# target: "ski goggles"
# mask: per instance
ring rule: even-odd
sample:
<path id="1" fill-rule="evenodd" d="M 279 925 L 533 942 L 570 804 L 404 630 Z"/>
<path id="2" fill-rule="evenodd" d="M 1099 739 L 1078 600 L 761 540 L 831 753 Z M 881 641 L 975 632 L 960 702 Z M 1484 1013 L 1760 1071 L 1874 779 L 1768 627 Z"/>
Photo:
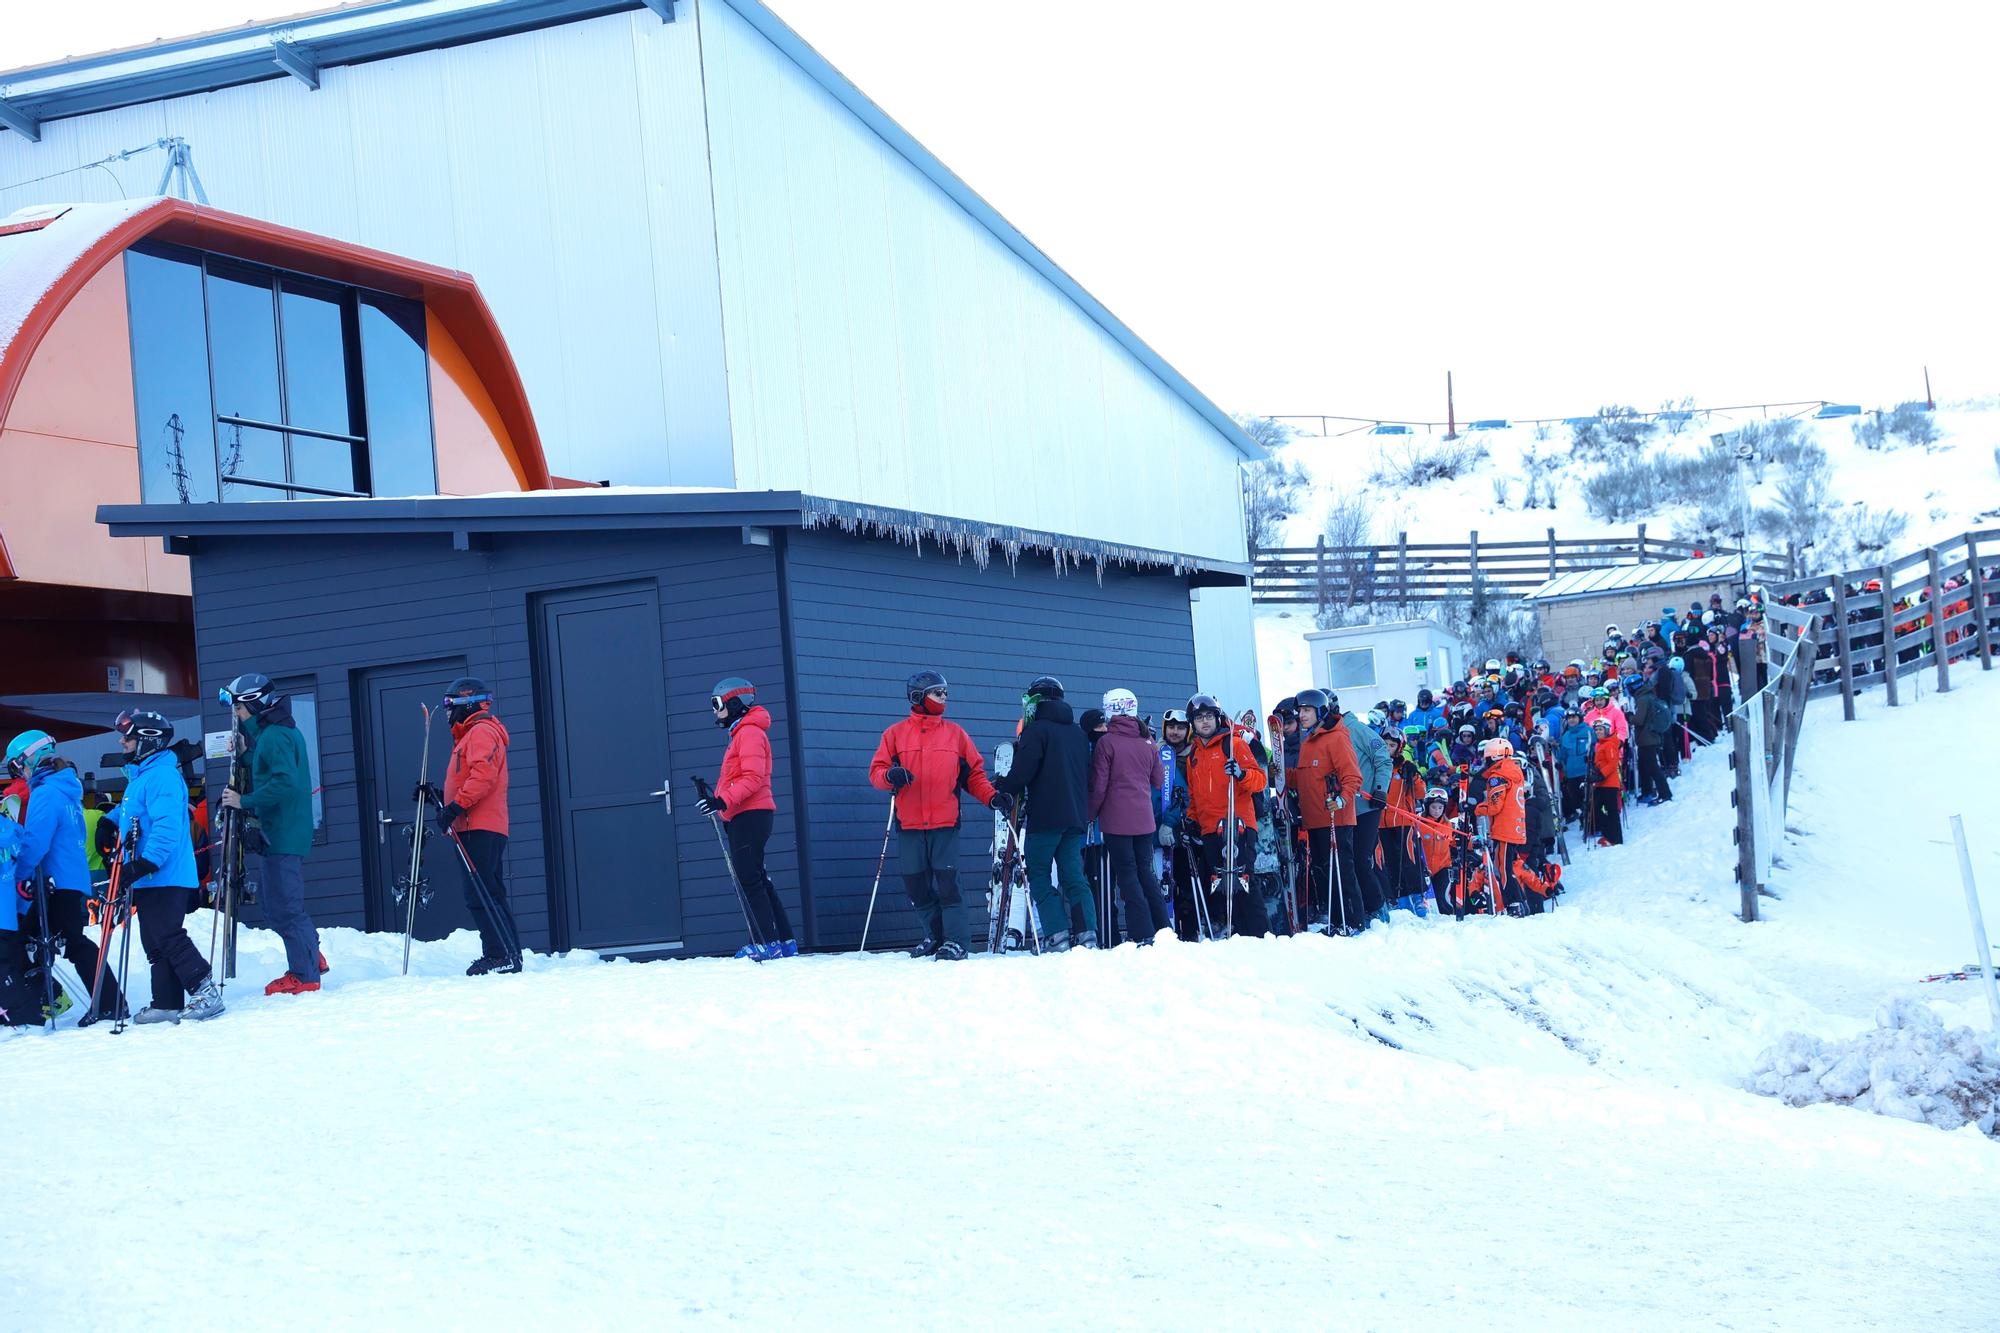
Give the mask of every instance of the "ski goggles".
<path id="1" fill-rule="evenodd" d="M 1167 709 L 1163 716 L 1163 725 L 1177 724 L 1188 725 L 1189 719 L 1185 709 Z"/>
<path id="2" fill-rule="evenodd" d="M 479 694 L 446 695 L 444 701 L 448 706 L 461 706 L 491 702 L 494 696 L 490 693 L 477 693 Z"/>

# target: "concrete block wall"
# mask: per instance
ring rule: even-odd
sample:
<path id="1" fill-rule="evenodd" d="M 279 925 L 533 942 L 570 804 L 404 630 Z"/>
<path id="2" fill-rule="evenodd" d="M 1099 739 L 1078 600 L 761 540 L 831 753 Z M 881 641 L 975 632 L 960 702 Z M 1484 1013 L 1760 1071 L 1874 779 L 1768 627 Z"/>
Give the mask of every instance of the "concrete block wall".
<path id="1" fill-rule="evenodd" d="M 1736 595 L 1734 584 L 1722 579 L 1716 582 L 1618 591 L 1565 599 L 1537 606 L 1543 655 L 1558 667 L 1576 657 L 1590 663 L 1601 655 L 1606 624 L 1616 624 L 1630 636 L 1643 621 L 1659 619 L 1661 608 L 1671 605 L 1679 610 L 1696 601 L 1705 606 L 1711 594 L 1722 594 L 1726 604 L 1732 604 Z"/>

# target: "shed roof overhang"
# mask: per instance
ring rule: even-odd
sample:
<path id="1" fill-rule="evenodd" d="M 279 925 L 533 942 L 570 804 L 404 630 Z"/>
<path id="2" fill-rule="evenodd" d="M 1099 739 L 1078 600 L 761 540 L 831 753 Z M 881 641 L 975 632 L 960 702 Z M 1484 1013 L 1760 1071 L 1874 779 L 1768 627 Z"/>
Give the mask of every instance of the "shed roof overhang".
<path id="1" fill-rule="evenodd" d="M 477 534 L 709 529 L 730 527 L 832 529 L 920 546 L 927 541 L 984 566 L 996 553 L 1011 563 L 1025 553 L 1047 553 L 1061 566 L 1095 564 L 1158 570 L 1184 576 L 1191 586 L 1241 586 L 1247 583 L 1249 566 L 1096 540 L 828 499 L 793 491 L 612 487 L 466 497 L 298 500 L 282 504 L 104 505 L 96 513 L 114 536 L 163 536 L 174 553 L 192 554 L 202 539 L 212 537 L 277 539 L 332 535 L 445 534 L 462 548 Z"/>

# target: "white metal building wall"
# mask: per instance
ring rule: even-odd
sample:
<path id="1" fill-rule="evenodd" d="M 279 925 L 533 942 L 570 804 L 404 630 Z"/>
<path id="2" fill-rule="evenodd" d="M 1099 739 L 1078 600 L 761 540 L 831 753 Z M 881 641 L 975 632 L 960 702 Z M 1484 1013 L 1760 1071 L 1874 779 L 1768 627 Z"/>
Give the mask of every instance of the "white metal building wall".
<path id="1" fill-rule="evenodd" d="M 0 184 L 56 171 L 167 135 L 184 135 L 214 206 L 467 271 L 479 281 L 520 366 L 554 472 L 635 484 L 731 485 L 733 480 L 698 39 L 694 23 L 667 24 L 642 11 L 322 72 L 319 91 L 287 78 L 45 123 L 40 145 L 0 133 Z M 163 165 L 154 152 L 107 170 L 94 170 L 0 193 L 0 215 L 34 203 L 108 199 L 151 192 Z"/>
<path id="2" fill-rule="evenodd" d="M 782 488 L 1231 560 L 1244 559 L 1237 451 L 1070 300 L 1007 248 L 728 6 L 705 0 L 698 12 L 709 109 L 717 239 L 738 486 Z"/>

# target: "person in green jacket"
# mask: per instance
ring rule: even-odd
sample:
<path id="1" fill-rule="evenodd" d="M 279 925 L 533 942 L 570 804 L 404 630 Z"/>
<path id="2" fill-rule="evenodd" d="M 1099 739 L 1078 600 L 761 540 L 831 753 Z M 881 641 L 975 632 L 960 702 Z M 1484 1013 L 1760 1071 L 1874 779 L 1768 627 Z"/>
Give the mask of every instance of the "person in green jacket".
<path id="1" fill-rule="evenodd" d="M 295 994 L 318 991 L 327 965 L 306 906 L 302 864 L 313 838 L 310 776 L 304 740 L 293 719 L 289 702 L 263 674 L 247 673 L 230 682 L 223 692 L 233 708 L 247 752 L 248 789 L 227 788 L 222 797 L 224 808 L 244 811 L 259 823 L 263 845 L 259 899 L 266 925 L 283 938 L 288 971 L 267 985 L 266 995 Z M 257 843 L 247 839 L 246 851 Z"/>

